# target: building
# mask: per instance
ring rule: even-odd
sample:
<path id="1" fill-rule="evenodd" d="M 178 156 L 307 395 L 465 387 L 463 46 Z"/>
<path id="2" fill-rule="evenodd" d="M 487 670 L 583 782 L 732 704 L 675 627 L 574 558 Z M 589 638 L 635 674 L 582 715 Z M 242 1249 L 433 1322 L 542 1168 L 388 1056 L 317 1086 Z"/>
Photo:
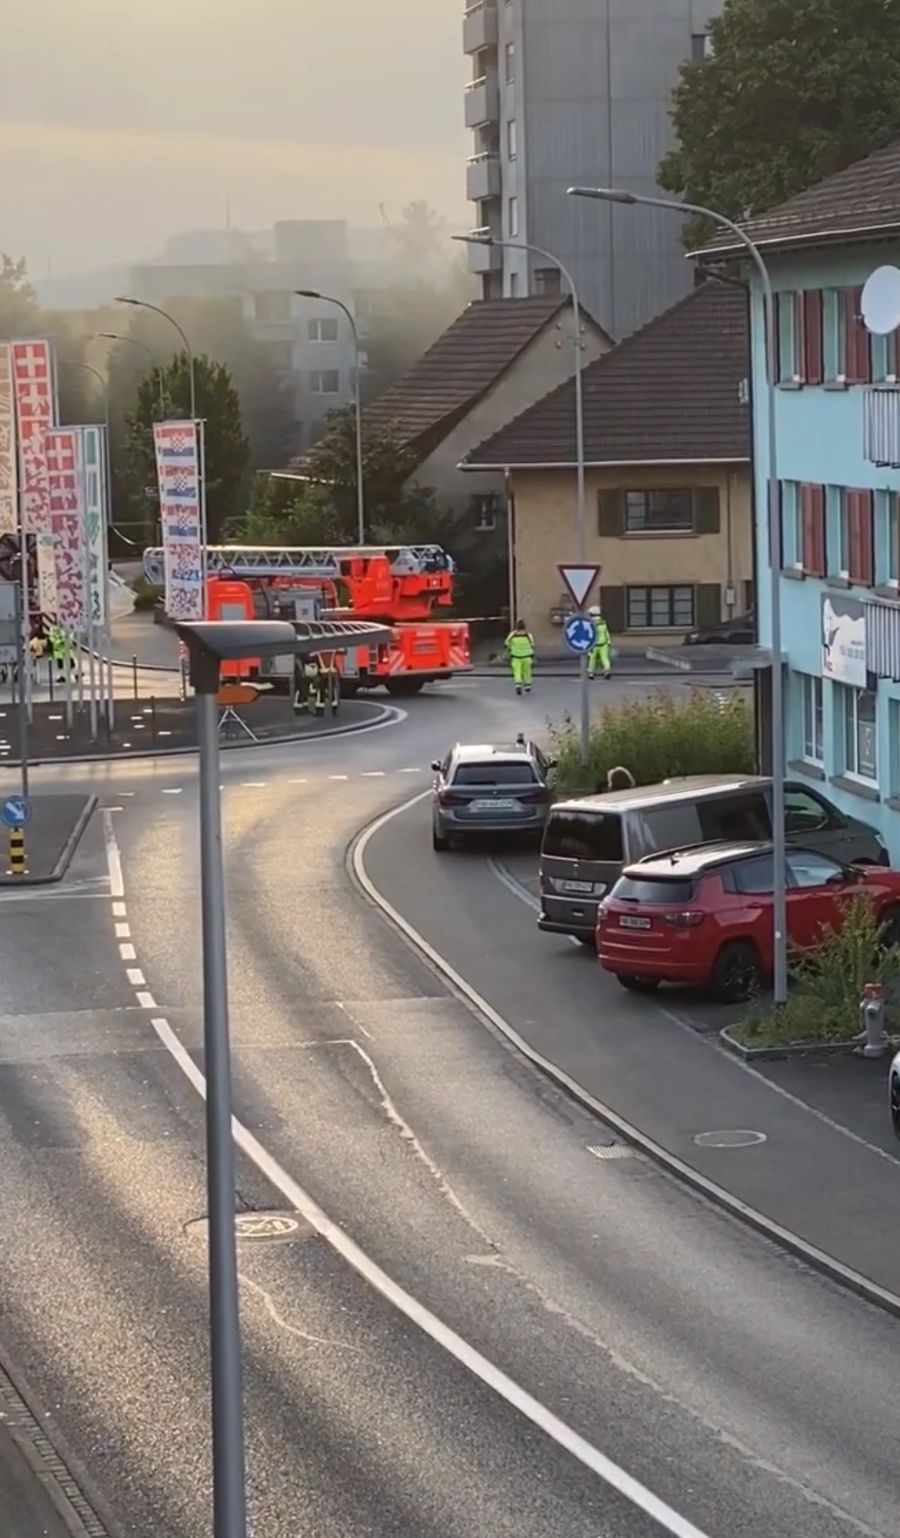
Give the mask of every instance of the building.
<path id="1" fill-rule="evenodd" d="M 671 145 L 671 96 L 683 60 L 704 58 L 709 20 L 721 10 L 722 0 L 475 0 L 464 13 L 464 50 L 471 60 L 472 77 L 465 94 L 465 120 L 473 134 L 473 152 L 467 168 L 467 196 L 477 206 L 476 233 L 541 245 L 568 264 L 585 305 L 615 339 L 627 335 L 685 294 L 693 280 L 680 243 L 680 222 L 664 211 L 584 204 L 565 195 L 573 183 L 619 185 L 644 194 L 655 192 L 658 166 Z M 482 277 L 484 297 L 519 297 L 559 287 L 558 269 L 520 251 L 469 246 L 470 269 Z"/>
<path id="2" fill-rule="evenodd" d="M 778 333 L 776 410 L 781 528 L 780 600 L 785 681 L 785 733 L 790 772 L 821 788 L 846 811 L 881 828 L 896 864 L 900 861 L 900 333 L 870 336 L 861 317 L 862 286 L 876 267 L 900 264 L 900 141 L 746 224 L 765 257 L 776 291 Z M 756 472 L 756 536 L 759 572 L 759 641 L 771 646 L 770 566 L 766 500 L 768 472 L 764 319 L 758 286 L 754 278 L 752 349 Z M 715 241 L 699 256 L 706 262 L 742 256 L 730 237 Z"/>
<path id="3" fill-rule="evenodd" d="M 435 489 L 440 505 L 461 515 L 461 524 L 477 534 L 505 537 L 505 488 L 502 470 L 487 469 L 475 474 L 462 474 L 459 463 L 478 445 L 572 375 L 574 364 L 573 315 L 568 297 L 557 295 L 515 300 L 482 300 L 471 303 L 407 374 L 366 409 L 366 424 L 393 431 L 415 462 L 414 480 Z M 588 315 L 581 315 L 583 356 L 589 362 L 609 349 L 611 341 Z"/>
<path id="4" fill-rule="evenodd" d="M 754 598 L 749 442 L 747 296 L 742 286 L 709 281 L 586 368 L 583 381 L 588 535 L 587 559 L 602 566 L 601 602 L 612 632 L 657 643 L 742 612 Z M 576 457 L 574 383 L 569 380 L 468 455 L 463 464 L 470 473 L 504 473 L 511 497 L 512 607 L 525 618 L 544 652 L 562 649 L 561 625 L 571 606 L 556 567 L 579 559 L 576 522 Z"/>

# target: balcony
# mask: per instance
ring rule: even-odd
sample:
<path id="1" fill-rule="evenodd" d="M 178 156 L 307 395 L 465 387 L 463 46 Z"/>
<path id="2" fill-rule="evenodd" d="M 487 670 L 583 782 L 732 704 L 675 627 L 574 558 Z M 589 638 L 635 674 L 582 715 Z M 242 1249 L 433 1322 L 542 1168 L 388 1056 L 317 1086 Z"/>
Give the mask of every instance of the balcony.
<path id="1" fill-rule="evenodd" d="M 868 462 L 880 467 L 900 468 L 900 387 L 880 387 L 866 390 L 864 396 L 863 426 L 864 430 L 864 457 Z"/>
<path id="2" fill-rule="evenodd" d="M 503 263 L 503 252 L 501 247 L 488 245 L 470 244 L 467 246 L 468 258 L 468 265 L 470 273 L 479 275 L 488 273 L 501 271 Z M 473 238 L 489 238 L 492 234 L 490 227 L 481 227 L 470 232 Z"/>
<path id="3" fill-rule="evenodd" d="M 499 155 L 493 151 L 471 157 L 468 161 L 466 183 L 468 202 L 478 202 L 499 197 L 501 193 L 501 169 Z"/>
<path id="4" fill-rule="evenodd" d="M 467 128 L 476 128 L 499 122 L 500 112 L 500 94 L 497 70 L 493 68 L 485 75 L 475 80 L 466 88 L 465 101 L 465 121 Z"/>
<path id="5" fill-rule="evenodd" d="M 468 56 L 487 48 L 496 48 L 498 41 L 498 15 L 494 0 L 479 0 L 465 11 L 463 27 L 463 49 Z"/>

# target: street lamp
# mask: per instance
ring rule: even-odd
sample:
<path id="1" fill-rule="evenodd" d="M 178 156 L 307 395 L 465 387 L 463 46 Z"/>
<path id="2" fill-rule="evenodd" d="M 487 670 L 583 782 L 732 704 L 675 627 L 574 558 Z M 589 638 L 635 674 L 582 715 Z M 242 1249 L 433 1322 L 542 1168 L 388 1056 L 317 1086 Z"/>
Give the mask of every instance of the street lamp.
<path id="1" fill-rule="evenodd" d="M 126 296 L 117 296 L 115 302 L 147 310 L 164 318 L 176 329 L 184 345 L 189 365 L 190 409 L 191 421 L 197 421 L 195 366 L 194 354 L 185 331 L 176 319 L 167 311 L 148 302 Z"/>
<path id="2" fill-rule="evenodd" d="M 570 289 L 573 313 L 575 358 L 574 365 L 576 458 L 576 523 L 578 562 L 583 565 L 587 564 L 587 529 L 586 525 L 585 462 L 582 362 L 581 307 L 576 285 L 569 269 L 556 255 L 540 246 L 519 240 L 506 240 L 487 235 L 460 235 L 451 237 L 463 243 L 524 251 L 541 257 L 559 270 Z M 587 764 L 589 756 L 590 707 L 589 698 L 588 656 L 582 652 L 580 663 L 581 712 L 581 764 Z"/>
<path id="3" fill-rule="evenodd" d="M 160 420 L 164 419 L 165 413 L 164 377 L 162 368 L 158 364 L 157 356 L 149 346 L 136 338 L 116 333 L 95 333 L 96 338 L 117 342 L 141 350 L 149 359 L 153 370 L 158 371 L 159 391 L 159 404 Z"/>
<path id="4" fill-rule="evenodd" d="M 307 655 L 325 649 L 344 649 L 348 645 L 382 644 L 392 633 L 388 627 L 366 622 L 202 621 L 176 623 L 175 631 L 188 650 L 190 681 L 195 691 L 199 756 L 199 797 L 206 1130 L 214 1519 L 214 1538 L 247 1538 L 241 1345 L 235 1226 L 235 1176 L 232 1125 L 233 1106 L 228 1004 L 227 961 L 217 706 L 222 661 L 289 655 Z"/>
<path id="5" fill-rule="evenodd" d="M 758 272 L 762 288 L 765 320 L 768 435 L 768 515 L 771 586 L 770 590 L 772 670 L 771 703 L 771 737 L 773 796 L 773 857 L 774 1001 L 777 1008 L 787 1001 L 787 938 L 784 795 L 785 787 L 783 689 L 781 629 L 781 529 L 778 488 L 777 425 L 777 339 L 774 298 L 770 274 L 760 249 L 742 227 L 721 213 L 696 204 L 638 194 L 624 189 L 569 187 L 568 194 L 613 203 L 657 207 L 679 213 L 697 214 L 726 227 L 745 247 Z"/>
<path id="6" fill-rule="evenodd" d="M 358 540 L 360 546 L 365 546 L 365 510 L 363 464 L 363 439 L 362 430 L 360 340 L 356 319 L 347 305 L 341 299 L 313 290 L 294 290 L 296 296 L 331 304 L 339 308 L 347 318 L 354 339 L 355 357 L 354 388 L 356 457 Z"/>

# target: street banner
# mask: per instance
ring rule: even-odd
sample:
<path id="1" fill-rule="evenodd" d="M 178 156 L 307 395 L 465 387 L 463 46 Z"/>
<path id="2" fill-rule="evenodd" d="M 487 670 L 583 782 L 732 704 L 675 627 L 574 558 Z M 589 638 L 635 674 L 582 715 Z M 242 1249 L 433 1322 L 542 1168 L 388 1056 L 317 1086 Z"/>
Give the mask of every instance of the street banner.
<path id="1" fill-rule="evenodd" d="M 203 620 L 205 604 L 203 557 L 201 477 L 202 422 L 180 421 L 153 424 L 159 490 L 165 576 L 164 610 L 173 620 Z"/>
<path id="2" fill-rule="evenodd" d="M 17 485 L 15 446 L 15 422 L 12 371 L 12 354 L 10 344 L 0 340 L 0 535 L 16 533 L 18 528 Z"/>
<path id="3" fill-rule="evenodd" d="M 85 534 L 87 557 L 87 572 L 89 617 L 95 629 L 104 629 L 107 621 L 107 519 L 106 432 L 103 426 L 86 426 L 81 429 L 82 437 L 84 472 Z"/>
<path id="4" fill-rule="evenodd" d="M 52 618 L 56 613 L 56 595 L 54 538 L 51 521 L 45 435 L 57 419 L 55 383 L 51 345 L 48 340 L 18 340 L 11 342 L 20 499 L 21 535 L 24 544 L 28 535 L 34 535 L 37 553 L 39 607 L 44 615 Z"/>
<path id="5" fill-rule="evenodd" d="M 51 519 L 54 541 L 56 597 L 56 615 L 59 625 L 69 632 L 81 635 L 87 628 L 85 521 L 82 429 L 68 427 L 50 429 L 45 436 Z"/>

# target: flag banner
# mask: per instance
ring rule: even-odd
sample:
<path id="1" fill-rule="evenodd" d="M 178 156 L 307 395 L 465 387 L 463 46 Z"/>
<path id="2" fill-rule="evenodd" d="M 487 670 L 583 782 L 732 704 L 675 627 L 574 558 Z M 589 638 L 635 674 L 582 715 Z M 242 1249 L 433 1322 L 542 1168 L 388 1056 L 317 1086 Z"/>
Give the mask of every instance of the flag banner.
<path id="1" fill-rule="evenodd" d="M 12 373 L 12 355 L 10 343 L 0 340 L 0 534 L 16 534 L 18 527 L 15 418 Z"/>
<path id="2" fill-rule="evenodd" d="M 52 428 L 45 433 L 51 522 L 54 538 L 56 599 L 56 615 L 59 625 L 72 633 L 83 634 L 87 627 L 85 522 L 82 432 L 81 428 Z"/>
<path id="3" fill-rule="evenodd" d="M 45 434 L 56 422 L 56 396 L 51 343 L 46 340 L 16 340 L 11 343 L 19 476 L 21 530 L 23 541 L 28 534 L 36 537 L 39 606 L 44 616 L 53 617 L 56 613 L 56 596 L 54 540 L 50 511 Z"/>
<path id="4" fill-rule="evenodd" d="M 203 569 L 202 510 L 200 480 L 200 423 L 184 421 L 153 424 L 159 490 L 165 576 L 165 610 L 174 620 L 203 620 L 205 604 Z"/>
<path id="5" fill-rule="evenodd" d="M 89 615 L 94 628 L 105 628 L 107 621 L 107 518 L 106 431 L 104 426 L 86 426 L 81 429 L 83 450 L 85 523 Z"/>

